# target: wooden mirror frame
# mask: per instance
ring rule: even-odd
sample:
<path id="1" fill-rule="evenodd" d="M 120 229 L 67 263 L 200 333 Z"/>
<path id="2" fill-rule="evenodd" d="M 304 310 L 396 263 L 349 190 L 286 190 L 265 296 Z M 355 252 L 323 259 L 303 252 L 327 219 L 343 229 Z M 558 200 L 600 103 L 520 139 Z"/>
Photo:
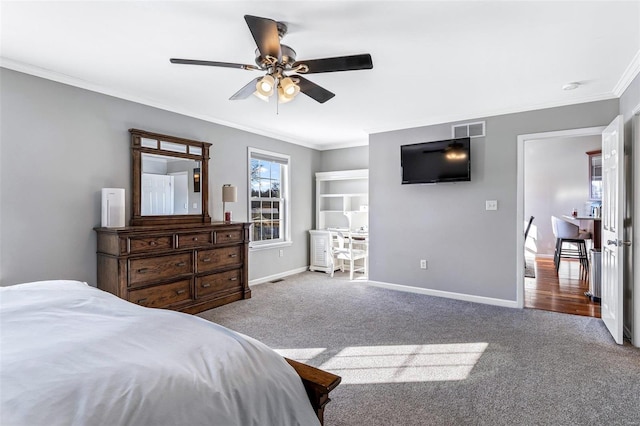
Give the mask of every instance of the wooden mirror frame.
<path id="1" fill-rule="evenodd" d="M 132 216 L 130 222 L 130 226 L 165 225 L 173 225 L 199 223 L 211 223 L 211 218 L 208 212 L 208 168 L 210 143 L 192 140 L 134 129 L 129 129 L 131 136 L 132 174 Z M 197 214 L 169 215 L 152 215 L 142 216 L 141 211 L 142 153 L 145 153 L 200 161 L 201 203 L 201 213 Z M 183 153 L 161 148 L 161 141 L 185 146 L 185 152 Z M 156 148 L 142 146 L 142 138 L 157 141 Z M 191 147 L 199 148 L 200 154 L 191 153 Z"/>

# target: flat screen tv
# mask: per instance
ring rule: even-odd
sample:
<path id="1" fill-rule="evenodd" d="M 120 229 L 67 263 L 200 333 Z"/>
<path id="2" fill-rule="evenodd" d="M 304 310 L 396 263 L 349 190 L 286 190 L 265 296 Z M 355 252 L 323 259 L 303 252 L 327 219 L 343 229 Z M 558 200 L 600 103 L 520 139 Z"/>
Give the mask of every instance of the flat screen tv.
<path id="1" fill-rule="evenodd" d="M 428 184 L 446 182 L 457 182 L 470 181 L 470 138 L 462 138 L 420 143 L 401 146 L 402 184 Z"/>

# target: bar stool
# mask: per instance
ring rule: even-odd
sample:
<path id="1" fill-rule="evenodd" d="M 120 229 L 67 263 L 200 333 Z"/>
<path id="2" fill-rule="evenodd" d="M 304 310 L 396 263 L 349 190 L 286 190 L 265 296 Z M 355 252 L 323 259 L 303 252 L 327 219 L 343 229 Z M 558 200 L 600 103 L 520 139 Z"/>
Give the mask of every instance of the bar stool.
<path id="1" fill-rule="evenodd" d="M 552 215 L 552 227 L 554 235 L 556 239 L 556 244 L 554 256 L 554 263 L 557 271 L 558 271 L 561 259 L 579 259 L 583 276 L 587 276 L 589 268 L 589 262 L 587 253 L 585 240 L 591 238 L 591 233 L 579 229 L 580 226 L 567 222 Z M 570 247 L 565 247 L 565 243 L 570 244 Z"/>

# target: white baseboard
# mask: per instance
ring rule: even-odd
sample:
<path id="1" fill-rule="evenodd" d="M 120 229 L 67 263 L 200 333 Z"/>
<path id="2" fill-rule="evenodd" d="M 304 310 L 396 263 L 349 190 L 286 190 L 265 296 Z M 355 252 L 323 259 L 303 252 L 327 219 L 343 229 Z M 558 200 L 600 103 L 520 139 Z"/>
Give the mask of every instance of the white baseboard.
<path id="1" fill-rule="evenodd" d="M 416 287 L 389 283 L 374 281 L 368 281 L 366 284 L 373 286 L 395 290 L 446 298 L 466 301 L 504 307 L 515 308 L 519 308 L 516 300 L 499 299 L 465 294 Z"/>
<path id="2" fill-rule="evenodd" d="M 268 276 L 254 279 L 249 281 L 249 286 L 257 285 L 273 281 L 274 280 L 283 278 L 288 276 L 293 275 L 307 271 L 310 267 L 308 266 L 303 267 Z"/>

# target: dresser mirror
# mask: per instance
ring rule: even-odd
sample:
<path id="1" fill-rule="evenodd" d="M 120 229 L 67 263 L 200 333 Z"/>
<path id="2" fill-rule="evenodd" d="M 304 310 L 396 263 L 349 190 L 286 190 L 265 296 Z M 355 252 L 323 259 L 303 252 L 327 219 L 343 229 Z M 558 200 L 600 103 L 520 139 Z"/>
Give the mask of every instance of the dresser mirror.
<path id="1" fill-rule="evenodd" d="M 130 129 L 132 160 L 132 214 L 131 225 L 161 225 L 199 223 L 210 223 L 211 219 L 208 213 L 208 177 L 209 143 L 153 133 L 136 129 Z"/>

